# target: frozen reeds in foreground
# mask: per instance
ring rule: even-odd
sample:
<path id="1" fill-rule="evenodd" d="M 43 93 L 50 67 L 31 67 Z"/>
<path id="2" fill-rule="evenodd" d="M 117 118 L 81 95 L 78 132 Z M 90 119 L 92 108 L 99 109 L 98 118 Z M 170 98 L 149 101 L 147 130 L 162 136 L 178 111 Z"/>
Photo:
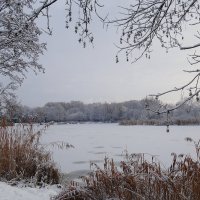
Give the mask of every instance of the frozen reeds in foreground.
<path id="1" fill-rule="evenodd" d="M 3 123 L 0 127 L 0 180 L 19 180 L 24 179 L 29 181 L 32 180 L 36 184 L 46 183 L 51 184 L 55 184 L 59 182 L 59 171 L 52 160 L 50 152 L 44 149 L 44 148 L 40 143 L 41 131 L 34 131 L 33 126 L 31 125 L 27 125 L 7 126 Z"/>
<path id="2" fill-rule="evenodd" d="M 200 200 L 200 166 L 199 161 L 200 157 L 199 152 L 200 147 L 199 143 L 194 143 L 197 157 L 195 159 L 188 155 L 181 155 L 177 156 L 174 152 L 172 155 L 173 157 L 171 165 L 168 169 L 164 169 L 159 162 L 153 156 L 150 162 L 146 158 L 144 154 L 133 154 L 128 156 L 127 162 L 121 162 L 120 170 L 117 168 L 112 160 L 105 159 L 104 169 L 100 169 L 97 165 L 94 172 L 85 177 L 82 178 L 83 182 L 82 185 L 72 182 L 70 186 L 69 186 L 57 196 L 52 199 L 57 200 L 106 200 L 110 199 L 121 200 L 172 200 Z M 193 141 L 189 138 L 187 138 L 188 141 Z"/>

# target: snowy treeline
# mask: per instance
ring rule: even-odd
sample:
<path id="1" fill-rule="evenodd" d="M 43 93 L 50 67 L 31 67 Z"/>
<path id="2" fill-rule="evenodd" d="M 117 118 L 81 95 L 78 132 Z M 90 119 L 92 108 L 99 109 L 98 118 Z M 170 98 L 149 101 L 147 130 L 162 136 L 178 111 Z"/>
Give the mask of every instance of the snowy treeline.
<path id="1" fill-rule="evenodd" d="M 48 122 L 52 121 L 59 122 L 67 122 L 71 121 L 80 122 L 90 121 L 95 122 L 108 122 L 131 121 L 135 121 L 139 122 L 151 120 L 162 121 L 166 120 L 166 116 L 160 116 L 145 109 L 146 100 L 136 101 L 138 100 L 134 100 L 120 103 L 97 103 L 85 104 L 79 101 L 72 101 L 68 103 L 61 102 L 49 103 L 46 104 L 42 107 L 32 108 L 25 106 L 18 106 L 13 115 L 13 118 L 17 121 L 19 120 L 24 121 L 28 119 L 33 118 L 38 122 Z M 183 106 L 179 109 L 174 111 L 169 119 L 174 120 L 195 121 L 195 123 L 200 122 L 200 106 L 194 103 L 189 105 L 188 104 Z M 155 100 L 150 100 L 150 106 L 156 108 L 160 102 L 158 102 Z"/>

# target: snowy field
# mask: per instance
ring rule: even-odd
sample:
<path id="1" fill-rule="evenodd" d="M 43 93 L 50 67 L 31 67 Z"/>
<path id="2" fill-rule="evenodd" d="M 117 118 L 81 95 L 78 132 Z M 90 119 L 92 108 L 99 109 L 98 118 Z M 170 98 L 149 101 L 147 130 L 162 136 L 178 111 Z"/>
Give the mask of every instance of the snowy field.
<path id="1" fill-rule="evenodd" d="M 52 125 L 42 137 L 42 143 L 47 144 L 58 141 L 63 141 L 72 144 L 75 148 L 66 150 L 62 150 L 55 147 L 50 149 L 53 153 L 53 157 L 64 174 L 66 172 L 68 178 L 73 179 L 87 172 L 90 168 L 90 162 L 94 162 L 101 166 L 103 165 L 103 161 L 106 156 L 113 158 L 117 163 L 124 159 L 124 154 L 126 150 L 130 153 L 147 153 L 158 156 L 156 157 L 162 162 L 164 166 L 168 166 L 172 157 L 169 155 L 173 152 L 180 153 L 188 153 L 194 156 L 194 145 L 185 141 L 185 137 L 190 137 L 197 141 L 200 137 L 200 126 L 170 126 L 170 133 L 166 133 L 166 127 L 156 126 L 120 126 L 117 124 L 91 124 L 87 123 L 87 124 Z M 60 190 L 55 186 L 45 188 L 13 187 L 0 182 L 0 200 L 49 200 L 52 195 L 56 195 Z"/>
<path id="2" fill-rule="evenodd" d="M 50 197 L 56 195 L 60 190 L 55 186 L 50 186 L 46 188 L 36 188 L 22 187 L 17 187 L 11 186 L 5 183 L 0 182 L 0 200 L 50 200 Z"/>

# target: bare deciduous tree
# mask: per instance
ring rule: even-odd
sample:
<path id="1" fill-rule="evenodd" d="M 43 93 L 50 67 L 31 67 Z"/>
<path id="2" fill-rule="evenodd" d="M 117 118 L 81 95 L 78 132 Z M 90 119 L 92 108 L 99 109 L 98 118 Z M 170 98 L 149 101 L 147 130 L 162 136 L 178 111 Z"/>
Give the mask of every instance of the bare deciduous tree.
<path id="1" fill-rule="evenodd" d="M 16 89 L 16 85 L 12 82 L 10 83 L 5 86 L 3 86 L 0 82 L 0 118 L 1 116 L 1 115 L 5 114 L 8 110 L 9 108 L 11 111 L 12 107 L 12 103 L 14 105 L 13 103 L 14 101 L 16 105 L 16 97 L 13 91 Z"/>
<path id="2" fill-rule="evenodd" d="M 200 1 L 198 0 L 136 0 L 128 7 L 121 7 L 123 16 L 115 20 L 105 20 L 105 23 L 116 23 L 121 32 L 119 51 L 116 57 L 116 61 L 118 62 L 118 54 L 122 51 L 126 51 L 127 62 L 132 54 L 134 57 L 133 63 L 142 57 L 150 58 L 150 54 L 152 50 L 152 46 L 155 41 L 159 41 L 162 47 L 167 51 L 172 48 L 178 48 L 181 50 L 194 50 L 194 53 L 189 56 L 188 60 L 190 65 L 195 66 L 200 63 L 200 55 L 197 50 L 200 46 L 200 42 L 186 46 L 185 45 L 185 35 L 184 28 L 191 28 L 196 31 L 194 38 L 198 41 L 200 38 L 200 34 L 198 31 L 198 27 L 200 23 Z M 158 110 L 151 110 L 154 112 L 161 114 L 166 113 L 168 114 L 181 106 L 185 103 L 195 98 L 198 102 L 200 92 L 199 85 L 200 69 L 196 69 L 194 70 L 184 71 L 186 72 L 195 74 L 193 78 L 189 82 L 184 85 L 165 92 L 154 95 L 150 95 L 157 99 L 162 96 L 166 95 L 173 92 L 188 90 L 189 94 L 187 98 L 179 104 L 172 108 L 168 108 L 164 105 L 159 106 Z"/>

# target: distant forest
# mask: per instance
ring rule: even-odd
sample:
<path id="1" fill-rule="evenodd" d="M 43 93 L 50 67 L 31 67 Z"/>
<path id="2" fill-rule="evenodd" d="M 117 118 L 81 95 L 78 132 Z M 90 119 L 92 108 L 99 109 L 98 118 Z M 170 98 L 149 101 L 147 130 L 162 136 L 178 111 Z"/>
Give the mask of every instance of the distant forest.
<path id="1" fill-rule="evenodd" d="M 26 106 L 20 105 L 17 106 L 14 112 L 12 112 L 12 118 L 17 122 L 25 122 L 29 120 L 40 123 L 53 121 L 56 122 L 64 122 L 68 123 L 81 122 L 117 122 L 123 125 L 163 125 L 167 123 L 174 124 L 182 125 L 189 124 L 200 124 L 200 105 L 194 103 L 186 104 L 179 109 L 174 111 L 170 116 L 170 121 L 166 122 L 166 115 L 158 115 L 145 109 L 146 100 L 133 100 L 129 101 L 120 103 L 97 103 L 85 104 L 79 101 L 72 101 L 68 103 L 62 102 L 54 102 L 48 103 L 41 107 L 31 108 Z M 150 100 L 151 107 L 157 107 L 159 102 L 154 99 Z"/>

